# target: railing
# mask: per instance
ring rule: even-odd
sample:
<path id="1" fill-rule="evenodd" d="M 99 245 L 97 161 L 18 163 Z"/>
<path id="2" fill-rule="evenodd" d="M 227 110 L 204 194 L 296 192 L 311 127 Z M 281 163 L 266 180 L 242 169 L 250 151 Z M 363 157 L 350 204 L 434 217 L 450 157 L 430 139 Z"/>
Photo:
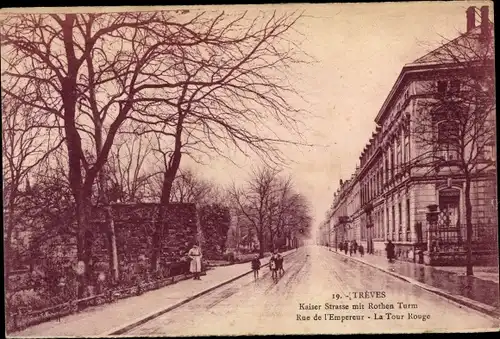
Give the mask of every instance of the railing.
<path id="1" fill-rule="evenodd" d="M 431 251 L 463 251 L 466 249 L 467 241 L 467 230 L 466 225 L 462 224 L 455 227 L 449 227 L 435 226 L 425 232 L 425 239 L 430 242 L 429 247 Z M 472 236 L 471 240 L 473 248 L 477 250 L 496 250 L 498 245 L 498 226 L 495 224 L 473 224 L 472 229 Z"/>
<path id="2" fill-rule="evenodd" d="M 6 310 L 6 327 L 8 332 L 17 331 L 37 324 L 56 319 L 60 320 L 64 316 L 79 312 L 90 307 L 113 302 L 117 300 L 139 295 L 143 293 L 170 285 L 182 280 L 190 278 L 191 274 L 188 271 L 190 266 L 183 263 L 174 263 L 171 267 L 167 278 L 155 280 L 147 282 L 141 282 L 129 287 L 112 290 L 107 290 L 100 294 L 76 300 L 69 301 L 58 305 L 39 310 L 28 310 L 25 308 L 20 308 L 14 312 Z"/>

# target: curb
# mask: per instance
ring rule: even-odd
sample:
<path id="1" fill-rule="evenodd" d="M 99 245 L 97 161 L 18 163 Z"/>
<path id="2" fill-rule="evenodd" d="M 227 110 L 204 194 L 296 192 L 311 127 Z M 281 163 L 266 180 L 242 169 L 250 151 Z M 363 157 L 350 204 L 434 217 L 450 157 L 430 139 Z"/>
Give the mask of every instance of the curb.
<path id="1" fill-rule="evenodd" d="M 338 256 L 347 258 L 374 268 L 379 270 L 390 275 L 408 283 L 415 285 L 425 290 L 441 296 L 447 299 L 449 299 L 459 304 L 463 305 L 480 312 L 486 314 L 495 318 L 500 318 L 500 313 L 498 309 L 494 307 L 471 299 L 458 295 L 454 295 L 447 292 L 441 289 L 425 284 L 413 279 L 391 271 L 374 264 L 369 263 L 356 258 L 350 257 L 345 256 L 332 251 L 330 251 Z"/>
<path id="2" fill-rule="evenodd" d="M 233 282 L 253 272 L 252 270 L 251 270 L 244 273 L 225 281 L 200 292 L 163 309 L 154 312 L 130 323 L 124 326 L 121 326 L 110 331 L 107 331 L 99 335 L 99 337 L 110 336 L 122 335 L 130 330 L 173 310 L 191 301 L 211 292 L 216 289 L 223 286 Z M 296 252 L 296 250 L 292 250 L 292 251 L 282 256 L 285 257 Z M 261 266 L 262 267 L 268 266 L 269 262 Z"/>

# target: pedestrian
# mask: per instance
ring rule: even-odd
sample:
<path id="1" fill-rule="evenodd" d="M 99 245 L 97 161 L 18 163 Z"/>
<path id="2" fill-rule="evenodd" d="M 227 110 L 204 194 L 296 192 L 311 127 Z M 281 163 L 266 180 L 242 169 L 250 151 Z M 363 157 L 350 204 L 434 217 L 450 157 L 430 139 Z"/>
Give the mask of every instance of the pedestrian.
<path id="1" fill-rule="evenodd" d="M 284 260 L 283 256 L 282 256 L 278 253 L 277 252 L 277 257 L 276 262 L 277 270 L 280 276 L 284 274 L 283 262 Z"/>
<path id="2" fill-rule="evenodd" d="M 347 240 L 344 242 L 344 249 L 345 255 L 347 255 L 349 248 L 349 246 Z"/>
<path id="3" fill-rule="evenodd" d="M 359 253 L 362 258 L 364 254 L 364 248 L 362 244 L 361 243 L 358 247 Z"/>
<path id="4" fill-rule="evenodd" d="M 193 280 L 201 280 L 200 276 L 201 272 L 201 265 L 202 253 L 200 247 L 196 244 L 195 243 L 188 253 L 189 258 L 191 259 L 190 266 L 190 271 L 194 276 Z"/>
<path id="5" fill-rule="evenodd" d="M 251 265 L 254 275 L 254 280 L 257 280 L 259 277 L 259 272 L 261 265 L 261 263 L 259 259 L 259 257 L 258 255 L 252 260 Z"/>
<path id="6" fill-rule="evenodd" d="M 269 265 L 272 275 L 272 279 L 276 281 L 277 279 L 277 251 L 275 251 L 271 257 L 270 260 Z"/>
<path id="7" fill-rule="evenodd" d="M 343 250 L 343 244 L 341 241 L 338 245 L 338 249 L 340 250 L 341 253 Z"/>
<path id="8" fill-rule="evenodd" d="M 394 251 L 395 245 L 391 242 L 393 241 L 389 240 L 386 246 L 387 257 L 389 261 L 389 262 L 393 262 L 394 258 Z"/>

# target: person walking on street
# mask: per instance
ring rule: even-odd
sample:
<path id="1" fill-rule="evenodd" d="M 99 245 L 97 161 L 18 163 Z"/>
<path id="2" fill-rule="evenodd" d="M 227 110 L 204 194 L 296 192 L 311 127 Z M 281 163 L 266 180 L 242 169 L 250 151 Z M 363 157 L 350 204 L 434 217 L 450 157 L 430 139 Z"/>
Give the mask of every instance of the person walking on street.
<path id="1" fill-rule="evenodd" d="M 356 241 L 357 240 L 353 240 L 353 251 L 356 256 L 357 253 L 358 245 Z"/>
<path id="2" fill-rule="evenodd" d="M 277 252 L 277 257 L 276 262 L 277 266 L 277 270 L 280 276 L 284 274 L 283 262 L 284 260 L 283 256 L 282 256 L 278 253 Z"/>
<path id="3" fill-rule="evenodd" d="M 358 247 L 359 253 L 362 258 L 364 254 L 364 248 L 362 244 L 361 243 Z"/>
<path id="4" fill-rule="evenodd" d="M 189 258 L 191 258 L 190 267 L 190 272 L 194 274 L 194 280 L 201 280 L 200 276 L 201 272 L 201 264 L 202 254 L 201 250 L 197 244 L 194 244 L 188 254 Z"/>
<path id="5" fill-rule="evenodd" d="M 270 259 L 269 266 L 272 274 L 272 278 L 275 282 L 277 279 L 277 262 L 278 260 L 277 255 L 277 251 L 275 251 L 272 255 Z"/>
<path id="6" fill-rule="evenodd" d="M 389 240 L 386 246 L 387 257 L 389 261 L 389 262 L 393 262 L 395 258 L 394 255 L 394 251 L 395 245 L 393 244 L 391 240 Z"/>
<path id="7" fill-rule="evenodd" d="M 251 265 L 254 275 L 254 280 L 257 280 L 259 277 L 259 272 L 261 265 L 261 263 L 258 256 L 257 256 L 252 260 Z"/>
<path id="8" fill-rule="evenodd" d="M 347 240 L 344 242 L 344 249 L 345 255 L 347 255 L 349 248 L 349 246 Z"/>

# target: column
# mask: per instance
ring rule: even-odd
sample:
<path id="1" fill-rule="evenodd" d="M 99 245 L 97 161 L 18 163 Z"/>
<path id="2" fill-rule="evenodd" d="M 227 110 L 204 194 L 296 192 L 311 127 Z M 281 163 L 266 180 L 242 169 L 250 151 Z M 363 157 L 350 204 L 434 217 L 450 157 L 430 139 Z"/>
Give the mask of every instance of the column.
<path id="1" fill-rule="evenodd" d="M 387 205 L 387 199 L 384 199 L 383 208 L 383 213 L 382 211 L 383 219 L 383 228 L 382 226 L 383 232 L 383 238 L 386 242 L 388 239 L 387 235 L 388 233 L 388 224 Z"/>

